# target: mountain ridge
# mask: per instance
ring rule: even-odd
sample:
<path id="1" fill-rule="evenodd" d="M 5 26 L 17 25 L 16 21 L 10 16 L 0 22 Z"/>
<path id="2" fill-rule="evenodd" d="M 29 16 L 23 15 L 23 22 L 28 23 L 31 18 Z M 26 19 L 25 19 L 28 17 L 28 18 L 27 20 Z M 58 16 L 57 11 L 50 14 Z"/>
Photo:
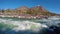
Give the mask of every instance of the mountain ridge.
<path id="1" fill-rule="evenodd" d="M 57 14 L 50 12 L 41 6 L 36 6 L 29 8 L 25 6 L 21 6 L 23 7 L 19 7 L 17 8 L 12 10 L 10 9 L 4 10 L 0 10 L 0 15 L 13 15 L 14 17 L 19 16 L 21 16 L 28 17 L 26 16 L 30 17 L 32 16 L 35 17 L 33 16 L 38 17 L 44 16 L 42 17 L 47 16 L 60 16 L 60 14 Z M 16 16 L 15 16 L 15 15 L 16 15 Z"/>

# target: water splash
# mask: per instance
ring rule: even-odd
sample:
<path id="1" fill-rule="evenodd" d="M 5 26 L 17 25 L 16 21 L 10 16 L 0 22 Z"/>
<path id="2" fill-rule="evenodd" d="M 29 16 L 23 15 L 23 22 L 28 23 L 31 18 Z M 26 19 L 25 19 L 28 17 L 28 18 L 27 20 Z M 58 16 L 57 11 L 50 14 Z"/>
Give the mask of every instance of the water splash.
<path id="1" fill-rule="evenodd" d="M 9 32 L 10 29 L 16 32 L 21 31 L 25 31 L 29 30 L 31 33 L 31 31 L 35 32 L 42 31 L 42 28 L 44 31 L 44 28 L 48 28 L 53 25 L 58 26 L 59 26 L 58 23 L 60 23 L 60 19 L 38 19 L 34 21 L 35 20 L 18 20 L 7 18 L 9 19 L 0 18 L 0 24 L 1 24 L 3 25 L 0 25 L 1 29 L 1 31 L 4 31 L 8 29 L 9 33 L 10 31 Z M 39 21 L 39 22 L 38 23 L 38 21 Z M 42 23 L 43 22 L 45 23 Z M 12 32 L 12 31 L 11 30 L 11 32 Z"/>
<path id="2" fill-rule="evenodd" d="M 13 26 L 18 26 L 11 29 L 17 31 L 24 30 L 28 30 L 37 31 L 38 28 L 38 32 L 39 30 L 40 29 L 44 27 L 48 27 L 47 26 L 43 24 L 37 23 L 31 21 L 25 20 L 27 21 L 12 21 L 12 19 L 7 19 L 9 20 L 5 19 L 1 19 L 0 17 L 0 23 L 6 24 L 8 27 L 8 24 L 11 28 L 11 24 Z"/>

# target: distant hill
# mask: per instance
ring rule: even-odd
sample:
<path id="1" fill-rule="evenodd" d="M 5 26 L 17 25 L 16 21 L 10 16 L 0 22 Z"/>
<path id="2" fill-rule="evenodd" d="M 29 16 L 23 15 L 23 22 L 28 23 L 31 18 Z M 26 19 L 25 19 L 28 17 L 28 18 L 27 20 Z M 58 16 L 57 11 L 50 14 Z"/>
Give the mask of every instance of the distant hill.
<path id="1" fill-rule="evenodd" d="M 21 12 L 23 13 L 21 14 L 25 14 L 36 15 L 34 16 L 39 15 L 50 16 L 55 16 L 60 15 L 60 14 L 57 14 L 50 12 L 42 7 L 43 6 L 36 6 L 29 8 L 25 6 L 22 6 L 22 7 L 15 9 L 18 10 Z"/>
<path id="2" fill-rule="evenodd" d="M 36 6 L 29 8 L 25 6 L 21 6 L 23 7 L 19 7 L 15 9 L 10 9 L 4 10 L 0 10 L 0 15 L 12 15 L 25 16 L 40 16 L 38 17 L 43 16 L 60 16 L 60 14 L 57 14 L 50 12 L 42 7 L 43 6 Z"/>

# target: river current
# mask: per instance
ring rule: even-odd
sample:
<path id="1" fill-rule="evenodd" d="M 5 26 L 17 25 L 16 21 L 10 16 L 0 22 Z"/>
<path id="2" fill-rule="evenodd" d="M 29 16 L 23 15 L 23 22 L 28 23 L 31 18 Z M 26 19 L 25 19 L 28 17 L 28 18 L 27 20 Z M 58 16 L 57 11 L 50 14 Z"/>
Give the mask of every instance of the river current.
<path id="1" fill-rule="evenodd" d="M 49 19 L 23 19 L 23 18 L 8 18 L 8 17 L 0 17 L 0 34 L 57 34 L 57 32 L 59 33 L 60 30 L 60 18 L 55 18 L 53 19 L 52 17 L 51 19 L 49 18 Z M 57 31 L 57 32 L 56 31 Z"/>

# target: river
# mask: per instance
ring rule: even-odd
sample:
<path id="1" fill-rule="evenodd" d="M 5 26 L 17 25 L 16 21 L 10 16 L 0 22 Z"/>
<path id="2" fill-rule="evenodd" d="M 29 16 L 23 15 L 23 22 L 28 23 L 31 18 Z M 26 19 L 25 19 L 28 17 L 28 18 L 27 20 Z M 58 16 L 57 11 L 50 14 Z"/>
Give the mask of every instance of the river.
<path id="1" fill-rule="evenodd" d="M 53 34 L 54 33 L 55 34 L 56 33 L 55 30 L 60 31 L 60 19 L 30 19 L 18 18 L 14 18 L 4 17 L 0 17 L 0 34 Z M 59 28 L 59 30 L 56 29 Z M 59 33 L 59 32 L 58 31 L 58 33 Z"/>

